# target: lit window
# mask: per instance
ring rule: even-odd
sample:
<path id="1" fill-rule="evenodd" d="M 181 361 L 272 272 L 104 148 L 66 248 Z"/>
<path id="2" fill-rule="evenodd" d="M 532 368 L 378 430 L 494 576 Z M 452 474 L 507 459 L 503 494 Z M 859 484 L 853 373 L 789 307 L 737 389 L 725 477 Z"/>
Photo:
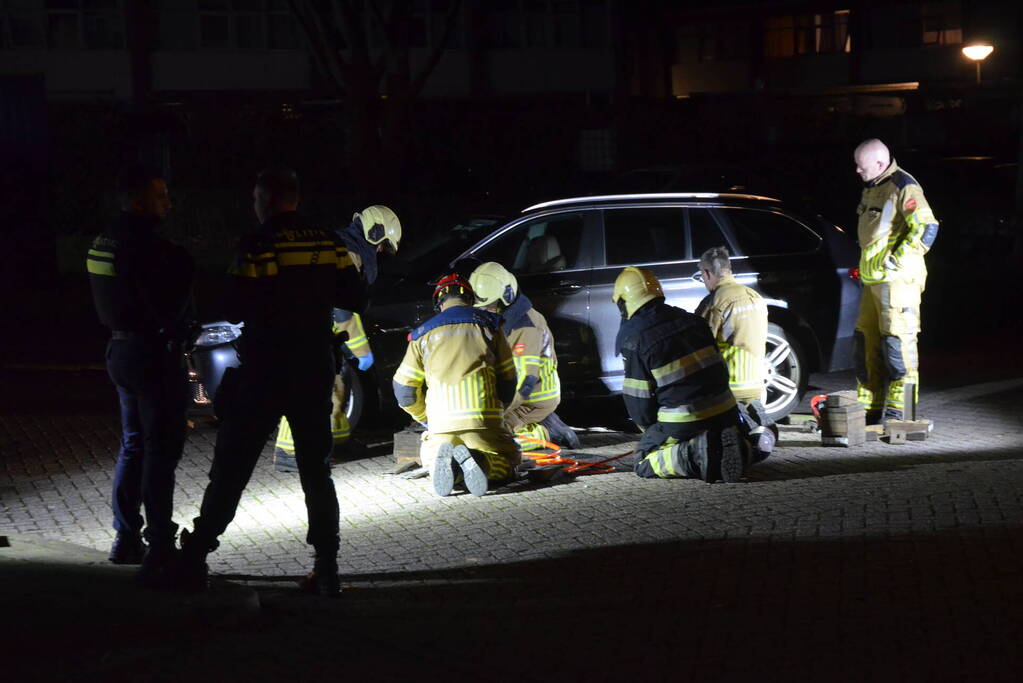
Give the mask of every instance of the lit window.
<path id="1" fill-rule="evenodd" d="M 926 45 L 955 45 L 963 43 L 961 2 L 929 2 L 922 5 L 922 27 L 921 44 Z"/>
<path id="2" fill-rule="evenodd" d="M 822 14 L 806 14 L 768 18 L 765 23 L 765 56 L 770 57 L 788 57 L 804 54 L 823 54 L 851 51 L 851 38 L 849 32 L 849 10 L 838 10 Z"/>

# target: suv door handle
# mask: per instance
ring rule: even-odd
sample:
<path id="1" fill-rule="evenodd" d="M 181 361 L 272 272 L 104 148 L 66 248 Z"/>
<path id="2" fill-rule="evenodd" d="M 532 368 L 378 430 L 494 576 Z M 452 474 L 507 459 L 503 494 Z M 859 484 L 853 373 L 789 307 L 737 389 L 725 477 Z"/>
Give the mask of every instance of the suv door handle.
<path id="1" fill-rule="evenodd" d="M 558 283 L 551 290 L 553 293 L 561 295 L 566 295 L 574 293 L 583 288 L 582 284 L 570 281 L 563 281 Z"/>

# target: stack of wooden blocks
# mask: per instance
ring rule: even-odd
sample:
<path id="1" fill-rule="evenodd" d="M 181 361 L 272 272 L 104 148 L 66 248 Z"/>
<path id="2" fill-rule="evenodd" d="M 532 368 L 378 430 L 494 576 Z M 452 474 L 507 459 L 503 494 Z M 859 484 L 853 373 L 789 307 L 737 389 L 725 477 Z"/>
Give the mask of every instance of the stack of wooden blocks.
<path id="1" fill-rule="evenodd" d="M 863 444 L 866 440 L 866 415 L 864 407 L 858 402 L 855 391 L 842 391 L 829 394 L 820 410 L 820 421 L 821 437 L 823 445 L 833 445 L 849 447 Z"/>

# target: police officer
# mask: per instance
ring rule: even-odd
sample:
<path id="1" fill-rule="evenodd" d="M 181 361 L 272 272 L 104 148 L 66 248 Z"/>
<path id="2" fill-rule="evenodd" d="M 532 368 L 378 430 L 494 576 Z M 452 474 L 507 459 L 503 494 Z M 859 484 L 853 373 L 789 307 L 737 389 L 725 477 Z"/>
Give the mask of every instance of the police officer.
<path id="1" fill-rule="evenodd" d="M 635 466 L 636 475 L 646 478 L 694 477 L 710 483 L 719 479 L 733 483 L 741 478 L 748 453 L 739 426 L 739 417 L 735 398 L 729 388 L 728 371 L 706 322 L 698 316 L 666 304 L 660 283 L 650 271 L 630 266 L 625 268 L 616 279 L 611 297 L 620 310 L 622 319 L 615 350 L 623 356 L 625 373 L 623 395 L 630 417 L 644 431 L 635 453 L 644 459 Z"/>
<path id="2" fill-rule="evenodd" d="M 349 255 L 367 287 L 374 283 L 378 274 L 378 254 L 385 253 L 391 255 L 396 254 L 402 235 L 401 224 L 394 211 L 384 205 L 373 205 L 354 215 L 350 225 L 337 231 L 337 237 L 348 250 Z M 368 371 L 374 363 L 374 357 L 359 314 L 341 309 L 334 309 L 334 333 L 355 357 L 360 371 Z M 334 382 L 331 420 L 334 454 L 339 454 L 349 446 L 351 430 L 345 409 L 347 394 L 343 373 L 339 370 Z M 274 467 L 279 472 L 297 472 L 297 466 L 294 456 L 294 442 L 286 418 L 282 418 L 275 446 Z"/>
<path id="3" fill-rule="evenodd" d="M 560 385 L 553 336 L 543 315 L 534 309 L 528 297 L 519 291 L 517 279 L 499 263 L 487 261 L 473 271 L 469 281 L 475 294 L 476 306 L 502 317 L 502 327 L 512 351 L 517 377 L 516 395 L 505 413 L 505 419 L 524 451 L 541 447 L 536 441 L 551 441 L 571 449 L 579 448 L 579 438 L 554 412 L 560 402 Z"/>
<path id="4" fill-rule="evenodd" d="M 167 184 L 158 171 L 134 164 L 121 170 L 116 183 L 121 215 L 113 227 L 96 237 L 86 259 L 95 307 L 101 323 L 110 329 L 111 337 L 106 350 L 107 368 L 119 396 L 122 430 L 122 440 L 114 475 L 112 503 L 116 536 L 108 559 L 117 564 L 142 564 L 136 578 L 145 586 L 161 587 L 174 558 L 177 526 L 172 520 L 175 468 L 181 457 L 185 438 L 188 384 L 184 358 L 184 343 L 194 319 L 191 291 L 194 264 L 186 251 L 157 236 L 157 230 L 171 207 Z M 145 507 L 145 521 L 139 511 Z M 142 542 L 143 533 L 149 549 Z"/>
<path id="5" fill-rule="evenodd" d="M 768 311 L 763 297 L 753 289 L 737 282 L 733 276 L 728 249 L 722 246 L 707 250 L 699 260 L 700 276 L 709 293 L 694 312 L 707 321 L 729 373 L 729 385 L 738 403 L 741 415 L 748 421 L 757 441 L 757 449 L 766 456 L 774 449 L 777 428 L 767 415 L 761 399 L 766 384 L 767 372 L 765 359 L 768 324 Z"/>
<path id="6" fill-rule="evenodd" d="M 512 353 L 496 315 L 473 308 L 474 296 L 470 283 L 455 273 L 443 277 L 436 286 L 433 297 L 436 315 L 410 333 L 407 351 L 393 378 L 393 388 L 398 405 L 427 428 L 420 449 L 422 465 L 430 471 L 437 495 L 446 496 L 452 492 L 457 476 L 461 476 L 469 492 L 476 496 L 483 496 L 491 484 L 496 486 L 511 480 L 516 466 L 522 461 L 520 449 L 502 417 L 515 392 L 516 378 Z"/>
<path id="7" fill-rule="evenodd" d="M 365 308 L 366 291 L 346 248 L 336 243 L 333 233 L 312 227 L 298 214 L 299 186 L 295 173 L 287 169 L 268 169 L 259 175 L 254 190 L 254 208 L 262 229 L 243 237 L 229 278 L 233 289 L 227 319 L 244 321 L 245 328 L 239 344 L 240 367 L 225 374 L 214 403 L 221 420 L 208 484 L 192 534 L 182 533 L 182 561 L 177 584 L 183 589 L 202 590 L 206 583 L 206 557 L 234 517 L 240 498 L 268 437 L 282 415 L 287 417 L 294 435 L 296 461 L 308 513 L 307 541 L 315 550 L 315 569 L 299 583 L 304 591 L 332 596 L 339 592 L 336 555 L 339 547 L 339 509 L 329 466 L 331 446 L 330 417 L 334 362 L 331 328 L 333 307 L 359 312 Z"/>
<path id="8" fill-rule="evenodd" d="M 915 389 L 919 387 L 917 339 L 920 328 L 920 305 L 927 274 L 924 256 L 934 243 L 938 232 L 938 224 L 918 182 L 896 164 L 886 146 L 879 139 L 869 139 L 860 144 L 853 153 L 857 173 L 865 184 L 858 210 L 858 238 L 861 249 L 859 269 L 863 289 L 854 340 L 858 398 L 868 411 L 868 422 L 875 423 L 882 419 L 903 419 L 905 384 L 912 383 Z"/>

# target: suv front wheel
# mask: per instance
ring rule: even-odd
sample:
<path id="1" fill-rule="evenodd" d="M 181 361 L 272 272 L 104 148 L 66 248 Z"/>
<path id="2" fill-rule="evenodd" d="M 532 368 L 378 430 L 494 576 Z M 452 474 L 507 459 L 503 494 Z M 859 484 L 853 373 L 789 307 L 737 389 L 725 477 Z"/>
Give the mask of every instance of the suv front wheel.
<path id="1" fill-rule="evenodd" d="M 797 341 L 776 323 L 769 323 L 768 328 L 766 355 L 767 374 L 766 393 L 763 402 L 769 417 L 776 421 L 788 415 L 798 404 L 802 397 L 808 377 L 802 351 Z"/>

